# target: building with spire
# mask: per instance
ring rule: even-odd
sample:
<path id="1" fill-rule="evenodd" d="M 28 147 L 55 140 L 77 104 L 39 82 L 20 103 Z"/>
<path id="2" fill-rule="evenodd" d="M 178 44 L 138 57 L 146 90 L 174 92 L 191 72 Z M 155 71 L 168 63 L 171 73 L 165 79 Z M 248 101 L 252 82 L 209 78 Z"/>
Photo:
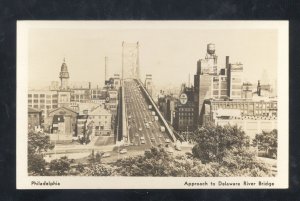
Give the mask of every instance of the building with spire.
<path id="1" fill-rule="evenodd" d="M 71 91 L 68 84 L 69 80 L 69 74 L 67 66 L 64 58 L 61 68 L 61 70 L 59 74 L 60 82 L 61 80 L 60 89 L 57 91 L 58 95 L 58 107 L 70 107 L 71 97 Z"/>

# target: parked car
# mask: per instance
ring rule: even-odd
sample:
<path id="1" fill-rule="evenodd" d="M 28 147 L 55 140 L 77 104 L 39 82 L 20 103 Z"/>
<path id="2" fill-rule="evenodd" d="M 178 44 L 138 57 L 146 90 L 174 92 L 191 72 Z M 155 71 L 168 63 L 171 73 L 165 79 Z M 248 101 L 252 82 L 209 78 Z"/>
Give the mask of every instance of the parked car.
<path id="1" fill-rule="evenodd" d="M 165 150 L 169 153 L 173 153 L 174 151 L 175 150 L 171 147 L 169 147 Z"/>
<path id="2" fill-rule="evenodd" d="M 150 138 L 151 142 L 154 142 L 156 140 L 154 139 L 156 138 L 152 137 Z"/>
<path id="3" fill-rule="evenodd" d="M 141 140 L 145 140 L 145 139 L 142 135 L 140 138 Z"/>
<path id="4" fill-rule="evenodd" d="M 139 131 L 142 131 L 142 127 L 141 128 L 140 126 Z"/>
<path id="5" fill-rule="evenodd" d="M 170 139 L 166 138 L 165 137 L 165 142 L 168 143 L 170 143 Z"/>
<path id="6" fill-rule="evenodd" d="M 108 152 L 105 152 L 102 156 L 102 158 L 106 158 L 111 156 L 112 155 Z"/>
<path id="7" fill-rule="evenodd" d="M 120 153 L 123 154 L 127 153 L 127 149 L 124 149 L 120 150 Z"/>
<path id="8" fill-rule="evenodd" d="M 145 144 L 145 140 L 141 140 L 141 144 Z"/>
<path id="9" fill-rule="evenodd" d="M 175 145 L 175 150 L 180 151 L 181 151 L 181 147 L 177 145 Z"/>

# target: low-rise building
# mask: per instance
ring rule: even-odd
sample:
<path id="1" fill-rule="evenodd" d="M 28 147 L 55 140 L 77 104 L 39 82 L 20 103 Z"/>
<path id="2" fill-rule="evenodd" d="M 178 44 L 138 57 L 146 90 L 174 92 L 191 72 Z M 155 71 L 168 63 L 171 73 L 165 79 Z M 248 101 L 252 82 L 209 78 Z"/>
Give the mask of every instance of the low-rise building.
<path id="1" fill-rule="evenodd" d="M 205 108 L 203 120 L 204 124 L 213 123 L 219 125 L 224 125 L 228 124 L 241 126 L 244 131 L 248 135 L 252 138 L 256 136 L 254 135 L 263 131 L 270 131 L 277 128 L 277 101 L 273 99 L 266 99 L 258 101 L 250 100 L 234 100 L 230 101 L 212 100 L 205 100 Z"/>
<path id="2" fill-rule="evenodd" d="M 48 118 L 52 124 L 50 131 L 51 131 L 50 138 L 50 140 L 55 141 L 72 141 L 72 137 L 77 135 L 77 128 L 76 130 L 77 125 L 77 121 L 78 113 L 67 107 L 61 107 L 53 110 L 49 112 Z"/>
<path id="3" fill-rule="evenodd" d="M 28 110 L 28 129 L 31 130 L 35 130 L 35 131 L 40 129 L 42 121 L 42 111 L 40 110 L 29 107 Z"/>

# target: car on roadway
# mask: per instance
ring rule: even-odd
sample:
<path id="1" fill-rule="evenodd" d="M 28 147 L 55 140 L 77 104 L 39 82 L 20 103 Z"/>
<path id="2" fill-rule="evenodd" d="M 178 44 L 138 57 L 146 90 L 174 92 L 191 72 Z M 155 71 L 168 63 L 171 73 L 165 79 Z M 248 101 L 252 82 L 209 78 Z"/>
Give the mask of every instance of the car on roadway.
<path id="1" fill-rule="evenodd" d="M 169 153 L 173 153 L 174 151 L 175 150 L 171 147 L 169 147 L 165 150 Z"/>
<path id="2" fill-rule="evenodd" d="M 181 151 L 181 147 L 177 145 L 175 145 L 175 150 L 180 151 Z"/>
<path id="3" fill-rule="evenodd" d="M 127 153 L 127 149 L 121 149 L 120 152 L 120 154 L 124 154 Z"/>
<path id="4" fill-rule="evenodd" d="M 141 135 L 140 140 L 145 140 L 144 136 L 142 136 Z"/>
<path id="5" fill-rule="evenodd" d="M 141 128 L 140 126 L 139 131 L 142 131 L 142 127 Z"/>
<path id="6" fill-rule="evenodd" d="M 138 137 L 140 135 L 137 133 L 135 133 L 135 136 Z"/>
<path id="7" fill-rule="evenodd" d="M 170 139 L 166 138 L 165 137 L 165 142 L 168 143 L 170 143 Z"/>
<path id="8" fill-rule="evenodd" d="M 160 134 L 157 136 L 160 138 L 164 137 Z"/>
<path id="9" fill-rule="evenodd" d="M 151 142 L 154 142 L 155 140 L 154 136 L 153 138 L 152 136 L 150 139 Z"/>
<path id="10" fill-rule="evenodd" d="M 141 140 L 141 144 L 145 144 L 145 140 Z"/>
<path id="11" fill-rule="evenodd" d="M 108 152 L 105 152 L 102 156 L 102 158 L 106 158 L 111 156 L 112 155 Z"/>

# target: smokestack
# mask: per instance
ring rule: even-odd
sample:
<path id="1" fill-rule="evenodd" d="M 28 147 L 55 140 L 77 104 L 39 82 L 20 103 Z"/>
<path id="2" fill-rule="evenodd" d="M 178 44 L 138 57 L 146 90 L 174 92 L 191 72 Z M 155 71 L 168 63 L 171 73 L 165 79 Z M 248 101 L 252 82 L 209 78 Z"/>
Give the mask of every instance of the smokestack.
<path id="1" fill-rule="evenodd" d="M 188 83 L 188 87 L 190 87 L 190 74 L 189 72 Z"/>
<path id="2" fill-rule="evenodd" d="M 197 63 L 197 75 L 201 74 L 201 60 L 198 60 Z"/>
<path id="3" fill-rule="evenodd" d="M 229 67 L 229 56 L 226 56 L 226 66 L 225 66 L 227 70 Z"/>
<path id="4" fill-rule="evenodd" d="M 105 56 L 105 81 L 107 81 L 107 65 L 108 57 Z"/>
<path id="5" fill-rule="evenodd" d="M 91 89 L 91 82 L 89 82 L 89 89 Z"/>

